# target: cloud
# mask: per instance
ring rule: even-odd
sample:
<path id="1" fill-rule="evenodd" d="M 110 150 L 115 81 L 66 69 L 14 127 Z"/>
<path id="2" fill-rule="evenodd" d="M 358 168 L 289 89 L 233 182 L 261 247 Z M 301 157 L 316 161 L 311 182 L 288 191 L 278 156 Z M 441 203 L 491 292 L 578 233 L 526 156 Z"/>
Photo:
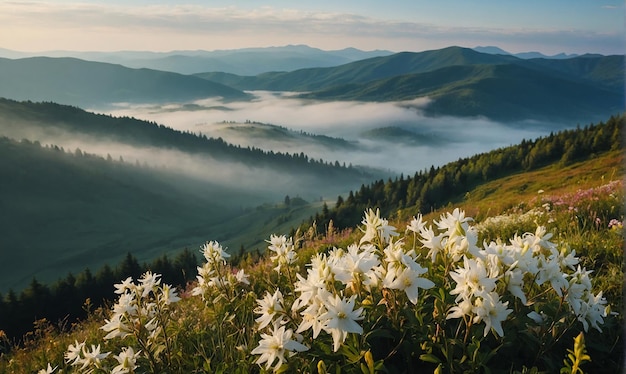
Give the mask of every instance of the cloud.
<path id="1" fill-rule="evenodd" d="M 355 102 L 351 101 L 323 102 L 293 98 L 289 93 L 263 92 L 255 91 L 256 100 L 246 103 L 221 103 L 214 99 L 196 101 L 193 111 L 182 105 L 156 106 L 138 106 L 122 104 L 107 113 L 119 116 L 130 116 L 153 121 L 184 131 L 200 132 L 208 136 L 221 137 L 227 142 L 269 150 L 292 153 L 303 152 L 314 159 L 374 167 L 398 173 L 412 174 L 418 171 L 496 148 L 518 143 L 523 139 L 527 140 L 550 132 L 536 123 L 503 124 L 480 118 L 467 119 L 450 117 L 434 118 L 423 116 L 422 109 L 431 102 L 428 98 L 397 102 Z M 343 139 L 357 146 L 344 149 L 337 147 L 328 147 L 309 138 L 272 139 L 243 131 L 226 131 L 223 121 L 240 123 L 252 121 L 281 126 L 293 130 L 297 136 L 301 131 Z M 363 134 L 370 130 L 385 127 L 398 127 L 415 133 L 417 138 L 427 139 L 421 143 L 399 142 L 392 140 L 364 138 Z M 227 110 L 215 109 L 225 105 Z"/>
<path id="2" fill-rule="evenodd" d="M 0 6 L 0 19 L 8 37 L 0 38 L 0 43 L 5 47 L 17 42 L 8 36 L 21 35 L 20 43 L 34 45 L 47 49 L 64 42 L 66 49 L 72 45 L 99 50 L 108 49 L 164 50 L 183 49 L 229 49 L 243 47 L 294 44 L 308 44 L 329 49 L 351 46 L 365 49 L 384 48 L 394 50 L 419 50 L 439 48 L 454 44 L 468 46 L 494 44 L 517 50 L 528 48 L 545 52 L 593 52 L 620 51 L 622 47 L 621 29 L 611 33 L 600 33 L 581 28 L 569 30 L 511 28 L 482 26 L 466 27 L 425 22 L 375 18 L 352 13 L 284 9 L 266 6 L 252 9 L 245 9 L 237 6 L 217 7 L 189 4 L 163 5 L 132 5 L 81 3 L 20 2 L 2 2 Z"/>

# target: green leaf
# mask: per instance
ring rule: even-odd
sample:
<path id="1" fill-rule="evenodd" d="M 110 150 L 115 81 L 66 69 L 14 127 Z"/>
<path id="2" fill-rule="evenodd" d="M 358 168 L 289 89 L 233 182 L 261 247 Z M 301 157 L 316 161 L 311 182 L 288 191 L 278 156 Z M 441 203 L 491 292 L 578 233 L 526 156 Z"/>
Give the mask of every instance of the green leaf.
<path id="1" fill-rule="evenodd" d="M 436 356 L 432 354 L 423 354 L 418 358 L 423 361 L 437 364 L 441 363 L 441 360 Z"/>

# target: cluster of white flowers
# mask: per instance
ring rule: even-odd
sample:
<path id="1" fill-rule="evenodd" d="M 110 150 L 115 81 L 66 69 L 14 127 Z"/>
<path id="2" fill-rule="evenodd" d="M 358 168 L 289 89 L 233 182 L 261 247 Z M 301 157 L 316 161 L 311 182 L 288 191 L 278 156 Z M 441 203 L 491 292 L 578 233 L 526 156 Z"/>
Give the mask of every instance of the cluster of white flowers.
<path id="1" fill-rule="evenodd" d="M 271 235 L 270 237 L 268 249 L 275 254 L 269 257 L 272 262 L 277 265 L 274 269 L 275 271 L 280 273 L 281 267 L 289 266 L 294 263 L 297 257 L 294 248 L 293 238 L 288 238 L 284 235 L 279 236 L 275 235 Z"/>
<path id="2" fill-rule="evenodd" d="M 581 267 L 575 252 L 565 247 L 561 249 L 549 239 L 553 237 L 540 225 L 534 233 L 517 234 L 506 244 L 499 239 L 478 246 L 479 230 L 460 209 L 442 215 L 429 226 L 420 214 L 407 225 L 406 232 L 413 235 L 413 248 L 409 248 L 394 226 L 380 216 L 379 210 L 365 211 L 361 240 L 344 248 L 335 247 L 312 257 L 304 275 L 293 271 L 297 254 L 291 237 L 271 235 L 268 248 L 279 278 L 287 273 L 290 282 L 264 294 L 254 310 L 260 340 L 251 353 L 259 356 L 255 363 L 278 372 L 289 358 L 314 347 L 311 342 L 323 333 L 324 342 L 332 340 L 332 351 L 338 352 L 350 334 L 364 335 L 378 321 L 376 313 L 388 316 L 401 308 L 414 308 L 433 296 L 433 291 L 423 292 L 437 286 L 438 298 L 446 287 L 449 295 L 441 298 L 449 300 L 438 315 L 447 320 L 442 326 L 459 323 L 455 330 L 481 325 L 484 338 L 490 333 L 504 338 L 507 319 L 518 318 L 520 309 L 539 326 L 546 326 L 549 319 L 563 316 L 549 316 L 537 307 L 543 300 L 557 300 L 569 308 L 571 322 L 579 320 L 586 332 L 591 327 L 600 331 L 608 310 L 607 303 L 601 292 L 593 294 L 590 272 Z M 167 323 L 174 317 L 170 305 L 180 300 L 173 287 L 161 283 L 160 275 L 147 272 L 135 284 L 130 277 L 114 286 L 119 297 L 114 305 L 110 317 L 101 328 L 107 333 L 104 339 L 126 338 L 137 345 L 123 347 L 117 355 L 101 351 L 101 344 L 87 346 L 86 341 L 69 345 L 65 358 L 66 363 L 79 372 L 135 373 L 140 363 L 148 363 L 153 371 L 167 363 L 155 363 L 168 348 Z M 249 284 L 248 277 L 242 270 L 235 272 L 225 262 L 230 256 L 218 242 L 210 241 L 200 248 L 206 262 L 198 268 L 197 285 L 191 293 L 209 304 L 226 295 L 231 302 L 237 299 L 236 285 Z M 49 364 L 40 374 L 52 373 L 57 369 Z"/>
<path id="3" fill-rule="evenodd" d="M 575 268 L 579 261 L 574 252 L 564 247 L 560 252 L 556 245 L 550 241 L 552 234 L 547 234 L 545 227 L 539 226 L 535 233 L 527 233 L 522 236 L 515 235 L 507 246 L 499 240 L 484 244 L 482 249 L 476 245 L 477 231 L 469 225 L 470 218 L 464 218 L 464 213 L 455 208 L 453 213 L 442 215 L 440 220 L 434 222 L 438 228 L 437 235 L 431 227 L 426 228 L 423 224 L 417 224 L 423 245 L 428 248 L 434 263 L 438 255 L 444 256 L 444 261 L 452 261 L 458 267 L 449 274 L 457 286 L 449 293 L 456 296 L 456 305 L 450 308 L 448 318 L 468 317 L 472 323 L 485 322 L 484 336 L 492 329 L 500 336 L 505 336 L 501 324 L 513 310 L 508 308 L 508 302 L 502 302 L 502 292 L 507 291 L 526 305 L 528 301 L 524 289 L 525 282 L 533 282 L 539 286 L 548 283 L 557 295 L 565 298 L 571 310 L 581 322 L 585 331 L 591 326 L 601 331 L 598 323 L 602 323 L 606 313 L 605 308 L 606 302 L 601 292 L 595 296 L 592 292 L 589 272 L 579 267 Z"/>
<path id="4" fill-rule="evenodd" d="M 70 344 L 65 355 L 66 362 L 74 366 L 78 367 L 79 372 L 86 373 L 91 373 L 99 369 L 99 370 L 113 374 L 118 374 L 133 373 L 137 367 L 136 362 L 140 352 L 135 352 L 132 347 L 123 347 L 119 355 L 113 355 L 113 358 L 117 361 L 118 365 L 110 369 L 104 364 L 103 360 L 110 356 L 111 352 L 100 353 L 101 345 L 91 345 L 90 349 L 86 349 L 86 343 L 75 341 L 75 344 Z M 47 371 L 40 371 L 40 373 L 52 373 L 56 368 L 52 369 L 49 363 Z"/>
<path id="5" fill-rule="evenodd" d="M 323 331 L 331 336 L 333 341 L 333 351 L 337 352 L 350 333 L 363 334 L 363 327 L 358 323 L 365 318 L 363 306 L 358 306 L 373 292 L 385 288 L 399 290 L 405 293 L 409 301 L 415 305 L 418 301 L 418 289 L 429 289 L 435 284 L 422 276 L 428 269 L 421 266 L 414 250 L 405 250 L 403 240 L 393 240 L 399 235 L 386 219 L 381 219 L 379 211 L 370 210 L 365 213 L 363 235 L 359 244 L 352 244 L 345 249 L 334 248 L 327 254 L 318 254 L 313 257 L 307 271 L 306 278 L 298 273 L 294 289 L 297 296 L 288 311 L 280 289 L 272 294 L 268 292 L 263 299 L 259 299 L 255 313 L 260 315 L 256 320 L 259 330 L 271 325 L 270 334 L 263 334 L 263 339 L 251 353 L 261 355 L 257 363 L 266 363 L 268 369 L 277 358 L 276 370 L 286 361 L 283 353 L 289 347 L 267 344 L 273 339 L 282 339 L 276 333 L 301 339 L 298 334 L 311 330 L 313 340 Z M 295 333 L 290 329 L 285 330 L 285 326 L 292 315 L 299 316 L 299 321 Z M 274 236 L 270 250 L 274 251 L 277 243 L 291 243 L 286 239 L 278 240 Z M 307 347 L 294 340 L 293 351 L 304 351 Z"/>
<path id="6" fill-rule="evenodd" d="M 115 285 L 115 293 L 120 295 L 112 308 L 112 314 L 105 322 L 101 329 L 108 333 L 103 339 L 108 340 L 118 338 L 122 339 L 132 335 L 135 339 L 138 345 L 144 347 L 151 359 L 155 359 L 165 348 L 165 343 L 163 335 L 166 323 L 169 316 L 169 306 L 180 300 L 175 290 L 169 284 L 161 284 L 160 274 L 153 273 L 148 271 L 135 284 L 130 276 L 120 283 Z M 136 350 L 132 347 L 123 347 L 120 353 L 112 356 L 118 364 L 110 369 L 103 360 L 110 356 L 111 352 L 100 353 L 101 345 L 92 345 L 89 350 L 85 342 L 80 343 L 76 340 L 75 344 L 70 344 L 65 354 L 65 359 L 67 363 L 77 368 L 78 372 L 91 373 L 98 370 L 115 374 L 133 373 L 137 367 L 137 361 L 141 356 L 143 350 Z"/>
<path id="7" fill-rule="evenodd" d="M 192 295 L 197 296 L 201 296 L 205 301 L 208 294 L 212 289 L 226 290 L 230 287 L 237 284 L 249 284 L 248 277 L 242 269 L 233 274 L 225 267 L 226 261 L 230 256 L 217 241 L 211 241 L 204 244 L 200 251 L 203 255 L 206 261 L 202 266 L 197 267 L 198 272 L 197 279 L 197 285 L 192 291 Z"/>
<path id="8" fill-rule="evenodd" d="M 306 277 L 298 274 L 294 286 L 293 303 L 286 302 L 281 291 L 269 292 L 261 299 L 257 300 L 258 329 L 269 329 L 252 353 L 261 355 L 256 362 L 269 368 L 274 364 L 275 371 L 286 361 L 285 353 L 293 354 L 310 349 L 302 343 L 304 334 L 310 331 L 310 337 L 316 339 L 322 331 L 332 336 L 334 352 L 338 351 L 350 333 L 363 334 L 363 328 L 360 324 L 366 317 L 363 306 L 374 299 L 372 294 L 386 290 L 396 290 L 404 293 L 409 304 L 419 304 L 420 289 L 427 290 L 436 284 L 423 276 L 443 264 L 452 286 L 448 293 L 455 297 L 455 303 L 447 306 L 447 319 L 463 318 L 468 328 L 474 324 L 484 323 L 483 335 L 487 336 L 492 331 L 500 337 L 504 336 L 503 324 L 513 311 L 505 299 L 517 298 L 530 309 L 532 302 L 526 292 L 534 283 L 538 288 L 547 283 L 557 296 L 567 302 L 571 310 L 581 322 L 585 331 L 591 326 L 599 330 L 606 312 L 604 308 L 606 302 L 601 293 L 594 295 L 591 290 L 590 272 L 581 269 L 574 251 L 559 250 L 544 227 L 538 227 L 535 233 L 515 235 L 508 245 L 498 240 L 478 246 L 478 230 L 459 208 L 443 215 L 431 225 L 425 224 L 421 215 L 413 219 L 407 227 L 407 232 L 413 232 L 433 265 L 421 264 L 415 249 L 407 249 L 395 228 L 376 211 L 370 209 L 364 214 L 362 233 L 359 243 L 315 255 L 308 266 Z M 295 253 L 287 258 L 291 240 L 284 237 L 272 236 L 270 250 L 278 254 L 272 258 L 278 265 L 277 270 L 291 262 L 278 259 L 295 258 Z M 530 312 L 529 317 L 537 321 L 538 313 Z M 293 330 L 286 326 L 295 322 Z"/>

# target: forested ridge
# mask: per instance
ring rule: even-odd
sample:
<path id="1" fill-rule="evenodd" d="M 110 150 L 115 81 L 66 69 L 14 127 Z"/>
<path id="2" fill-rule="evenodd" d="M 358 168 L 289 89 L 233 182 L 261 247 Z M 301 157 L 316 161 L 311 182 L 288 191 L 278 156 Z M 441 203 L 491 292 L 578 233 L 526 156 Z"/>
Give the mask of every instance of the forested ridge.
<path id="1" fill-rule="evenodd" d="M 96 137 L 102 140 L 111 140 L 137 146 L 146 146 L 177 150 L 189 153 L 205 155 L 217 160 L 232 161 L 250 166 L 275 168 L 282 171 L 299 173 L 310 172 L 342 178 L 353 178 L 357 176 L 365 179 L 373 177 L 368 172 L 352 166 L 342 166 L 337 161 L 315 160 L 302 152 L 291 154 L 264 150 L 254 147 L 243 147 L 230 144 L 219 138 L 208 137 L 202 134 L 176 130 L 164 125 L 129 117 L 116 117 L 108 115 L 92 113 L 76 107 L 47 102 L 16 101 L 0 98 L 0 115 L 5 126 L 24 126 L 24 123 L 41 128 L 45 126 L 59 128 L 75 135 L 80 134 Z"/>
<path id="2" fill-rule="evenodd" d="M 334 207 L 325 206 L 322 212 L 311 219 L 306 225 L 314 223 L 319 227 L 327 227 L 331 219 L 335 228 L 353 227 L 360 221 L 363 211 L 371 207 L 380 209 L 382 215 L 391 216 L 398 211 L 404 209 L 417 213 L 427 213 L 462 198 L 468 191 L 485 182 L 496 178 L 521 172 L 535 170 L 546 165 L 556 163 L 564 167 L 574 162 L 592 158 L 604 152 L 622 149 L 622 130 L 626 124 L 626 114 L 617 116 L 612 116 L 606 121 L 569 130 L 565 130 L 532 140 L 523 140 L 520 144 L 501 148 L 485 153 L 457 160 L 440 167 L 431 166 L 429 170 L 418 171 L 412 176 L 402 176 L 386 180 L 380 179 L 368 185 L 363 184 L 358 191 L 351 191 L 346 198 L 339 196 Z"/>

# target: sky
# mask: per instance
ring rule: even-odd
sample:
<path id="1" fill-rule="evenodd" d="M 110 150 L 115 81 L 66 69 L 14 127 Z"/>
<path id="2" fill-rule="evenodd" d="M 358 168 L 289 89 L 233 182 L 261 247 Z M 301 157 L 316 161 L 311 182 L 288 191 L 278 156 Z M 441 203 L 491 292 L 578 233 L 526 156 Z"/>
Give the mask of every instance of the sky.
<path id="1" fill-rule="evenodd" d="M 623 54 L 625 49 L 624 25 L 625 13 L 623 0 L 529 0 L 523 1 L 501 0 L 448 0 L 444 1 L 418 0 L 327 0 L 305 1 L 271 0 L 152 0 L 76 0 L 36 1 L 0 0 L 0 48 L 29 52 L 58 50 L 81 51 L 111 51 L 130 50 L 153 51 L 192 50 L 217 50 L 304 44 L 326 50 L 354 47 L 364 50 L 419 51 L 436 49 L 454 45 L 469 47 L 494 45 L 513 53 L 536 51 L 546 54 L 569 53 Z"/>

